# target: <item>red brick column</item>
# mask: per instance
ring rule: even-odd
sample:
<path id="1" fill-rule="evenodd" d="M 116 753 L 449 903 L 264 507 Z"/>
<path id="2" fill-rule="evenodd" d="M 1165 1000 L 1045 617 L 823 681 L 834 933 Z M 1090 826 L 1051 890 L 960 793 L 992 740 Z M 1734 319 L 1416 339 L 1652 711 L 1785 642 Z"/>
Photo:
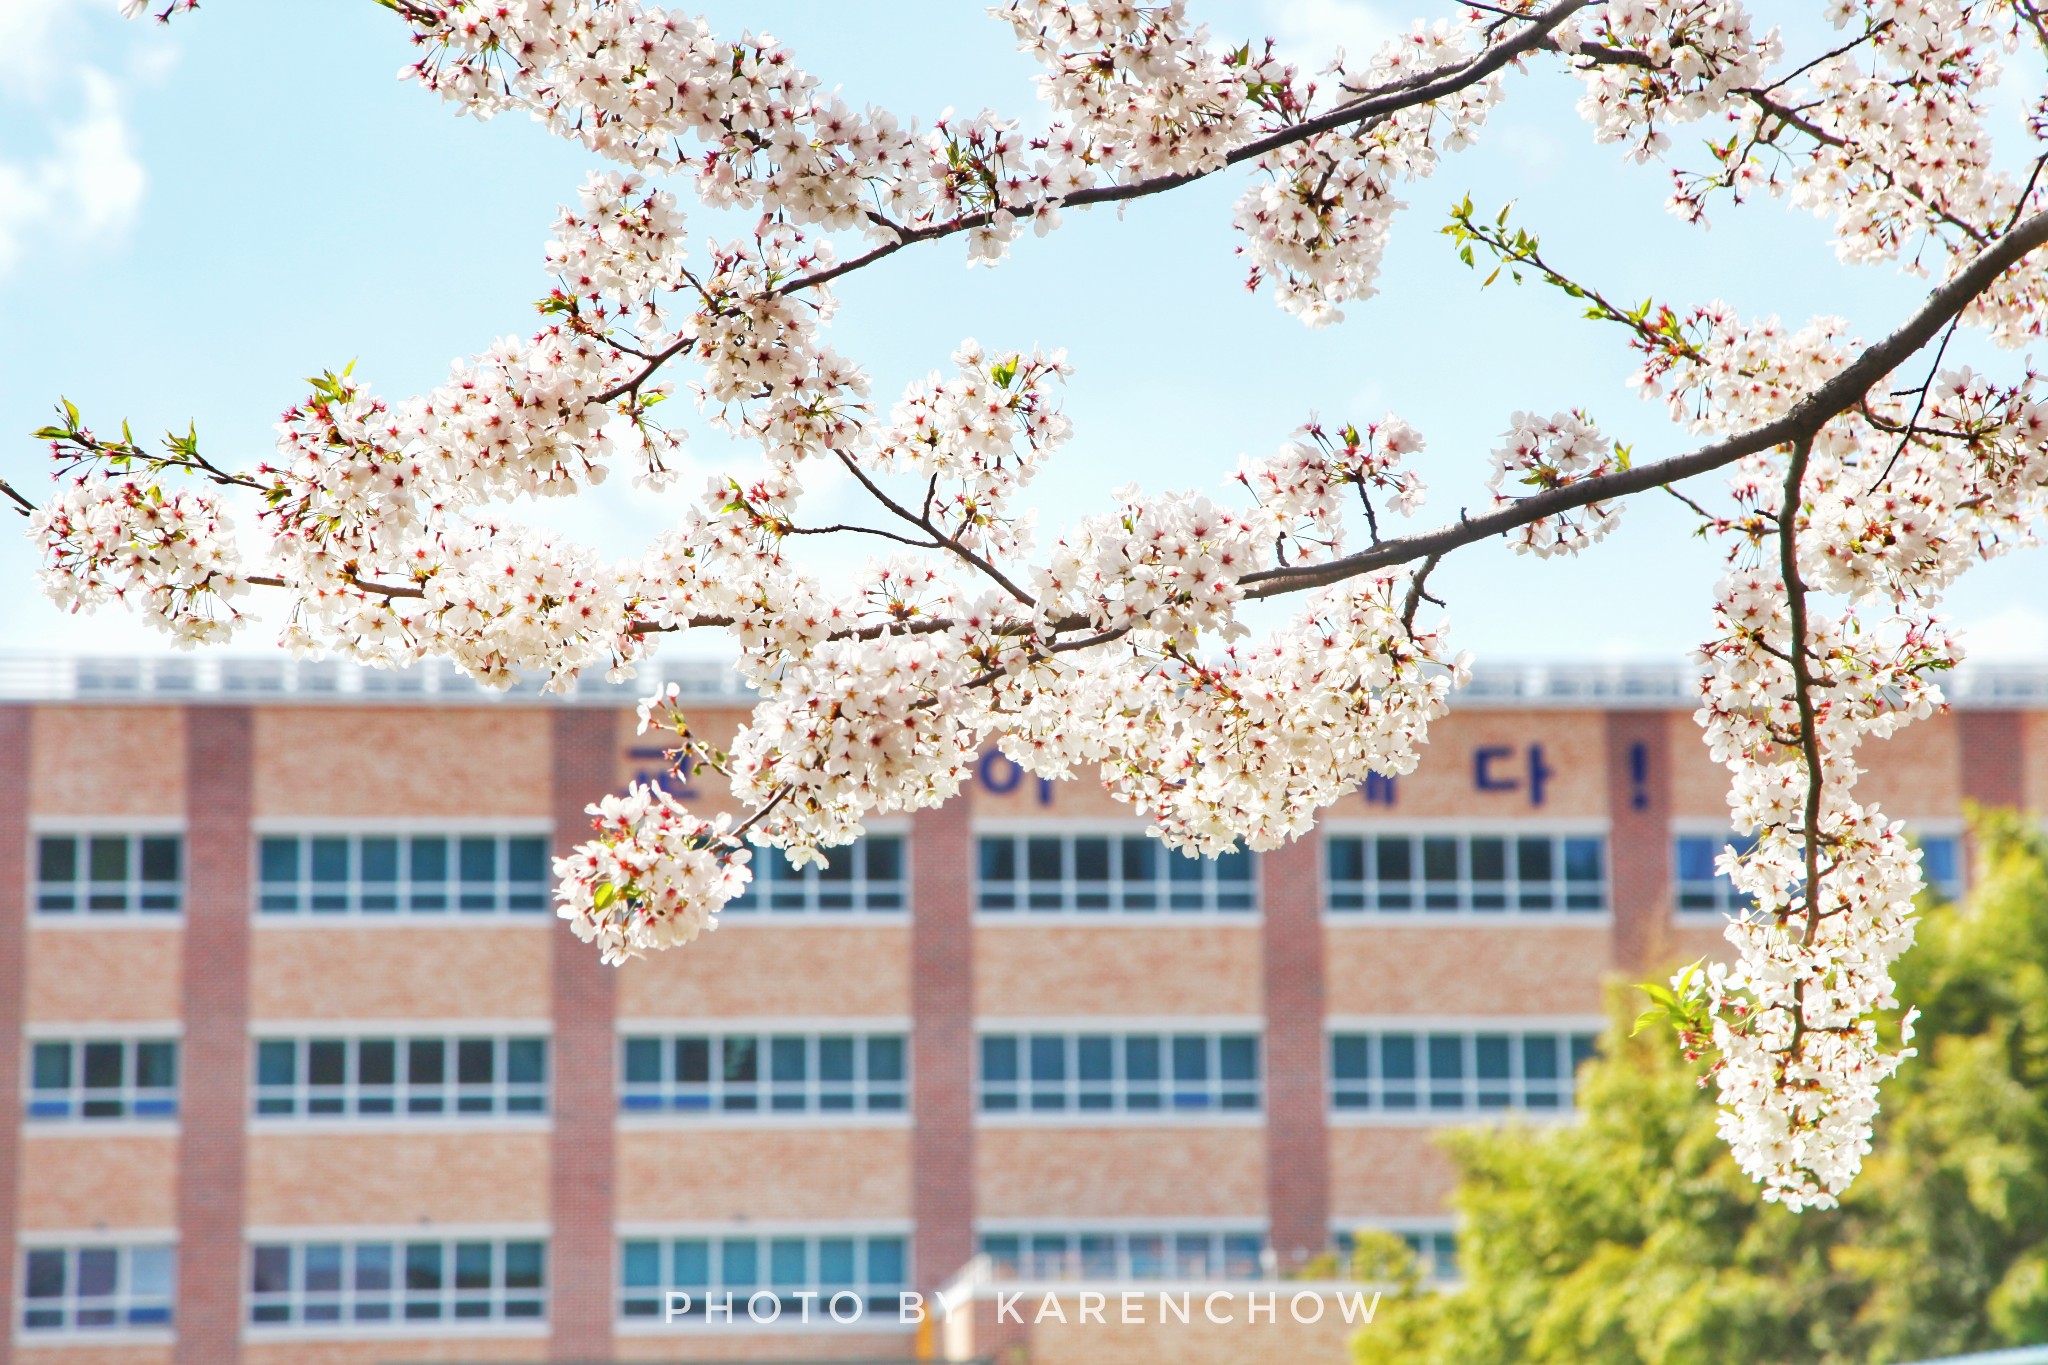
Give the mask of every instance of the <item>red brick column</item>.
<path id="1" fill-rule="evenodd" d="M 1669 939 L 1672 887 L 1670 716 L 1662 711 L 1614 711 L 1606 714 L 1606 770 L 1610 825 L 1610 888 L 1612 897 L 1614 966 L 1628 973 L 1655 967 Z"/>
<path id="2" fill-rule="evenodd" d="M 1962 791 L 1965 798 L 1986 806 L 2020 808 L 2025 804 L 2024 773 L 2024 713 L 2017 710 L 1960 709 L 1955 713 L 1959 728 Z"/>
<path id="3" fill-rule="evenodd" d="M 552 925 L 553 1133 L 551 1156 L 551 1339 L 548 1358 L 559 1361 L 608 1360 L 613 1352 L 616 1071 L 615 970 L 601 962 L 597 949 L 576 939 L 565 923 Z M 618 778 L 618 718 L 611 709 L 559 707 L 552 714 L 552 799 L 555 852 L 564 853 L 592 832 L 586 806 L 611 790 Z"/>
<path id="4" fill-rule="evenodd" d="M 1265 1011 L 1267 1191 L 1271 1244 L 1283 1270 L 1293 1268 L 1325 1250 L 1329 1243 L 1329 1192 L 1325 1073 L 1325 995 L 1321 865 L 1325 846 L 1319 829 L 1276 850 L 1259 854 Z"/>
<path id="5" fill-rule="evenodd" d="M 12 1365 L 12 1339 L 19 1314 L 14 1295 L 18 1276 L 15 1257 L 21 1121 L 20 1097 L 27 945 L 27 918 L 30 709 L 22 705 L 0 706 L 0 1365 Z"/>
<path id="6" fill-rule="evenodd" d="M 198 706 L 186 708 L 186 880 L 182 960 L 184 1037 L 181 1056 L 176 1343 L 173 1359 L 178 1365 L 232 1365 L 241 1358 L 244 1178 L 247 1120 L 249 977 L 251 927 L 253 713 L 246 707 Z"/>
<path id="7" fill-rule="evenodd" d="M 1965 799 L 1985 807 L 2019 809 L 2026 805 L 2024 757 L 2026 713 L 2016 710 L 1957 710 L 1962 793 Z M 1978 853 L 1974 838 L 1967 839 L 1970 877 L 1975 878 Z"/>
<path id="8" fill-rule="evenodd" d="M 912 820 L 910 859 L 912 894 L 911 948 L 912 1042 L 914 1281 L 927 1294 L 950 1279 L 975 1253 L 974 1040 L 972 873 L 974 853 L 970 800 L 964 792 L 941 809 L 916 812 Z"/>

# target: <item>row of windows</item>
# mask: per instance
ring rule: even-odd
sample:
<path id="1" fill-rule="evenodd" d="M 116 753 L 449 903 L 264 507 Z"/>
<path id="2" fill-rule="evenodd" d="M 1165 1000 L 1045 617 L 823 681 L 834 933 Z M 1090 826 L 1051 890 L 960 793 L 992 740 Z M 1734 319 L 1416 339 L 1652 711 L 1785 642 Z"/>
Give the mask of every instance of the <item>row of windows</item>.
<path id="1" fill-rule="evenodd" d="M 1258 1037 L 1252 1034 L 1176 1033 L 1033 1033 L 1029 1034 L 984 1034 L 980 1040 L 979 1106 L 984 1112 L 1121 1112 L 1257 1110 L 1261 1104 Z"/>
<path id="2" fill-rule="evenodd" d="M 679 1316 L 704 1317 L 710 1296 L 730 1294 L 735 1305 L 764 1290 L 776 1294 L 784 1309 L 799 1313 L 804 1306 L 799 1294 L 817 1295 L 817 1312 L 826 1313 L 832 1296 L 845 1292 L 860 1296 L 872 1309 L 895 1311 L 898 1293 L 908 1284 L 908 1240 L 901 1236 L 725 1236 L 624 1240 L 620 1247 L 620 1315 L 626 1319 L 665 1316 L 669 1292 L 688 1293 L 687 1309 L 678 1299 Z"/>
<path id="3" fill-rule="evenodd" d="M 548 1041 L 544 1036 L 260 1039 L 256 1044 L 252 1112 L 263 1118 L 528 1116 L 548 1112 Z M 977 1103 L 985 1113 L 1184 1113 L 1256 1111 L 1262 1107 L 1260 1040 L 1254 1032 L 988 1032 L 979 1038 Z M 778 1115 L 904 1113 L 908 1106 L 907 1040 L 900 1034 L 764 1034 L 632 1036 L 622 1040 L 621 1110 L 630 1113 Z M 1573 1073 L 1595 1048 L 1590 1032 L 1334 1032 L 1330 1039 L 1331 1108 L 1340 1111 L 1562 1110 L 1572 1108 Z M 165 1039 L 33 1042 L 25 1113 L 33 1120 L 167 1118 L 177 1114 L 177 1042 Z"/>
<path id="4" fill-rule="evenodd" d="M 264 916 L 542 914 L 551 900 L 545 838 L 519 835 L 265 835 L 259 840 L 257 907 Z M 1600 913 L 1609 908 L 1606 839 L 1595 834 L 1394 832 L 1330 836 L 1325 843 L 1327 909 L 1334 914 L 1474 913 L 1497 914 Z M 975 904 L 990 916 L 1249 914 L 1259 907 L 1253 854 L 1239 851 L 1204 860 L 1182 857 L 1143 835 L 1036 833 L 979 836 Z M 46 915 L 177 914 L 182 907 L 181 840 L 177 835 L 61 834 L 38 839 L 36 910 Z M 765 850 L 753 862 L 754 881 L 726 912 L 746 916 L 904 913 L 909 905 L 905 840 L 898 835 L 876 835 L 828 852 L 826 866 L 793 870 L 781 855 Z M 1683 834 L 1674 840 L 1675 904 L 1685 914 L 1738 914 L 1747 904 L 1715 866 L 1726 839 Z M 1953 900 L 1961 893 L 1961 841 L 1952 835 L 1921 839 L 1924 878 L 1938 896 Z"/>
<path id="5" fill-rule="evenodd" d="M 1452 1033 L 1379 1032 L 1334 1034 L 1331 1039 L 1331 1105 L 1335 1110 L 1402 1111 L 1559 1110 L 1572 1108 L 1575 1069 L 1594 1053 L 1596 1037 L 1589 1033 L 1508 1032 Z"/>
<path id="6" fill-rule="evenodd" d="M 773 1113 L 902 1112 L 907 1106 L 906 1040 L 900 1035 L 694 1034 L 663 1037 L 628 1037 L 623 1042 L 623 1079 L 619 1105 L 627 1112 Z"/>
<path id="7" fill-rule="evenodd" d="M 163 1328 L 172 1324 L 175 1293 L 175 1252 L 170 1246 L 31 1247 L 23 1253 L 21 1327 L 28 1332 L 133 1330 Z"/>
<path id="8" fill-rule="evenodd" d="M 249 1322 L 260 1325 L 521 1320 L 546 1316 L 545 1244 L 539 1240 L 379 1240 L 257 1244 L 252 1248 L 248 1306 Z"/>
<path id="9" fill-rule="evenodd" d="M 547 1039 L 540 1037 L 417 1037 L 261 1040 L 256 1045 L 254 1112 L 260 1116 L 449 1116 L 535 1115 L 547 1112 Z"/>
<path id="10" fill-rule="evenodd" d="M 258 1241 L 249 1250 L 246 1315 L 250 1325 L 275 1328 L 540 1321 L 548 1315 L 547 1243 L 540 1238 L 468 1238 L 458 1236 Z M 765 1290 L 793 1313 L 811 1308 L 821 1318 L 836 1295 L 855 1294 L 868 1312 L 895 1311 L 897 1294 L 910 1283 L 910 1238 L 900 1234 L 733 1234 L 622 1238 L 618 1244 L 618 1315 L 624 1319 L 666 1318 L 674 1292 L 690 1296 L 686 1316 L 704 1317 L 714 1296 L 740 1305 Z M 1002 1279 L 1181 1280 L 1250 1279 L 1263 1274 L 1265 1236 L 1254 1229 L 984 1230 L 978 1243 Z M 167 1245 L 28 1247 L 22 1258 L 21 1328 L 28 1334 L 163 1329 L 174 1324 L 175 1249 Z M 1402 1233 L 1428 1276 L 1448 1280 L 1457 1276 L 1455 1234 L 1433 1230 Z M 1335 1244 L 1348 1255 L 1353 1236 L 1339 1231 Z"/>
<path id="11" fill-rule="evenodd" d="M 1117 1231 L 985 1232 L 979 1239 L 981 1251 L 990 1257 L 997 1278 L 1032 1280 L 1250 1279 L 1261 1276 L 1265 1237 L 1255 1231 Z"/>

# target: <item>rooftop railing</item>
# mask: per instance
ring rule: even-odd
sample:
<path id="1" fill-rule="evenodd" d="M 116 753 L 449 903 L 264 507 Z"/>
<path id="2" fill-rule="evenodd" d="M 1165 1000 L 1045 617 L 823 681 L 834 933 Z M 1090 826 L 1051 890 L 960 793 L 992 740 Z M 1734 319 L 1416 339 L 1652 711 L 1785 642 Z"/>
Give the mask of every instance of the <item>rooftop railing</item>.
<path id="1" fill-rule="evenodd" d="M 634 677 L 614 684 L 595 671 L 586 673 L 565 693 L 545 693 L 541 676 L 524 677 L 508 690 L 481 686 L 442 660 L 400 669 L 380 669 L 343 661 L 195 653 L 142 656 L 0 655 L 0 700 L 69 701 L 207 701 L 372 704 L 446 704 L 539 703 L 625 706 L 671 682 L 685 699 L 746 705 L 755 695 L 730 664 L 712 659 L 672 660 L 640 665 Z M 1685 667 L 1647 663 L 1501 663 L 1480 664 L 1452 701 L 1455 707 L 1691 710 L 1697 704 L 1696 675 Z M 2048 665 L 1968 665 L 1942 681 L 1952 703 L 1974 709 L 2048 708 Z"/>

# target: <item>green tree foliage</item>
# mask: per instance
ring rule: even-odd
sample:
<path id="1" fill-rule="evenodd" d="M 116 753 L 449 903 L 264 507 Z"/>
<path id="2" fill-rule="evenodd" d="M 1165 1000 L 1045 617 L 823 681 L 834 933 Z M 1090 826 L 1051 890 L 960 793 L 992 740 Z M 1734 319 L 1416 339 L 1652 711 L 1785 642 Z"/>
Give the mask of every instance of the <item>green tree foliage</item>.
<path id="1" fill-rule="evenodd" d="M 1985 814 L 1975 821 L 1983 857 L 1976 889 L 1963 907 L 1930 907 L 1919 926 L 1920 947 L 1901 962 L 1900 998 L 1919 1003 L 1918 1055 L 1887 1090 L 1874 1153 L 1840 1210 L 1794 1214 L 1760 1201 L 1715 1134 L 1715 1107 L 1661 1026 L 1633 1038 L 1619 1021 L 1580 1078 L 1583 1121 L 1567 1127 L 1458 1130 L 1446 1139 L 1459 1167 L 1461 1291 L 1445 1295 L 1414 1289 L 1390 1298 L 1355 1346 L 1358 1365 L 1878 1365 L 2048 1340 L 2048 845 L 2016 816 Z"/>

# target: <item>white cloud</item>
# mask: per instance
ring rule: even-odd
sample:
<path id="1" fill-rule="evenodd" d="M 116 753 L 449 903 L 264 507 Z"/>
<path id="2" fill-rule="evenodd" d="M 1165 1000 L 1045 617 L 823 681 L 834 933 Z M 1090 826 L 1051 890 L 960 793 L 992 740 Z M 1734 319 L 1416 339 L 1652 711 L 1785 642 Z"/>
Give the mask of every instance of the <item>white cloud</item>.
<path id="1" fill-rule="evenodd" d="M 58 243 L 88 246 L 118 240 L 134 220 L 143 198 L 147 176 L 136 155 L 121 85 L 106 67 L 83 58 L 87 11 L 112 9 L 107 0 L 0 0 L 0 105 L 8 106 L 3 123 L 17 130 L 0 149 L 0 279 L 14 272 L 32 253 Z"/>
<path id="2" fill-rule="evenodd" d="M 2048 610 L 2027 604 L 2015 604 L 1978 619 L 1959 619 L 1957 623 L 1970 661 L 1997 662 L 2048 662 Z"/>
<path id="3" fill-rule="evenodd" d="M 1357 66 L 1397 32 L 1397 26 L 1385 18 L 1374 6 L 1358 0 L 1265 0 L 1262 12 L 1283 55 L 1312 70 L 1326 64 L 1341 51 Z"/>

